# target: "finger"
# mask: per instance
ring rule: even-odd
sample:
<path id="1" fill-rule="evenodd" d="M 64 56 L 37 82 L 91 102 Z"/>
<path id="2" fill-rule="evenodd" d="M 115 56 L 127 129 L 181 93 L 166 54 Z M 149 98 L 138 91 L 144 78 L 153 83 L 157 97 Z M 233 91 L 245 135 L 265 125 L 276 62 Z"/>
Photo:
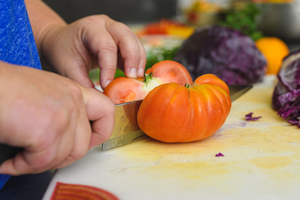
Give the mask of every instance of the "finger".
<path id="1" fill-rule="evenodd" d="M 0 173 L 15 175 L 25 174 L 32 173 L 39 173 L 49 169 L 61 162 L 69 155 L 73 147 L 74 141 L 73 133 L 75 130 L 75 128 L 70 128 L 70 122 L 75 124 L 79 121 L 75 120 L 67 122 L 68 123 L 62 122 L 65 124 L 64 128 L 55 129 L 45 132 L 45 134 L 53 134 L 53 132 L 59 131 L 64 133 L 55 138 L 55 141 L 51 142 L 47 142 L 40 140 L 33 143 L 26 147 L 24 151 L 19 153 L 13 158 L 5 161 L 0 167 Z M 61 117 L 59 120 L 64 121 Z M 57 120 L 56 123 L 60 123 Z M 52 140 L 48 138 L 47 140 Z"/>
<path id="2" fill-rule="evenodd" d="M 74 139 L 73 147 L 70 151 L 70 152 L 62 161 L 57 164 L 56 164 L 51 167 L 53 169 L 57 169 L 65 167 L 82 158 L 87 152 L 88 151 L 91 138 L 91 129 L 89 121 L 86 115 L 85 109 L 84 106 L 81 109 L 79 119 L 77 122 Z"/>
<path id="3" fill-rule="evenodd" d="M 108 83 L 112 81 L 114 78 L 115 73 L 117 64 L 117 46 L 114 40 L 108 32 L 106 28 L 105 24 L 95 25 L 95 21 L 101 23 L 105 23 L 102 21 L 99 22 L 99 16 L 94 16 L 89 18 L 91 20 L 85 23 L 87 24 L 83 27 L 87 30 L 82 32 L 86 33 L 82 35 L 84 43 L 98 59 L 98 63 L 100 70 L 100 84 L 102 88 L 105 88 Z M 108 18 L 109 17 L 103 17 Z"/>
<path id="4" fill-rule="evenodd" d="M 51 167 L 54 169 L 62 168 L 71 164 L 77 160 L 81 159 L 86 154 L 89 149 L 90 142 L 91 140 L 91 136 L 92 132 L 89 119 L 87 114 L 86 107 L 87 103 L 85 102 L 90 98 L 97 98 L 91 95 L 92 94 L 96 91 L 97 93 L 101 94 L 99 91 L 98 93 L 95 89 L 83 87 L 79 85 L 78 85 L 81 91 L 80 95 L 78 98 L 78 106 L 79 108 L 78 117 L 76 121 L 75 120 L 71 122 L 73 127 L 76 127 L 74 131 L 74 136 L 73 147 L 70 151 L 70 152 L 61 162 Z"/>
<path id="5" fill-rule="evenodd" d="M 137 71 L 137 77 L 139 78 L 143 78 L 145 73 L 146 59 L 146 53 L 143 45 L 139 42 L 139 48 L 141 53 L 141 57 L 139 67 Z M 124 71 L 124 60 L 121 55 L 119 51 L 118 56 L 118 68 Z"/>
<path id="6" fill-rule="evenodd" d="M 121 55 L 120 51 L 118 51 L 118 57 L 117 66 L 120 70 L 124 71 L 124 61 Z"/>
<path id="7" fill-rule="evenodd" d="M 0 173 L 15 175 L 25 174 L 32 173 L 38 173 L 50 169 L 52 165 L 54 165 L 60 162 L 67 156 L 73 147 L 73 143 L 74 137 L 72 137 L 74 129 L 70 128 L 70 121 L 68 120 L 68 116 L 59 115 L 52 123 L 57 125 L 50 128 L 46 130 L 44 134 L 49 136 L 40 137 L 35 139 L 33 138 L 28 140 L 33 141 L 24 146 L 25 150 L 16 155 L 14 158 L 5 161 L 0 167 Z M 65 133 L 63 134 L 52 134 L 58 132 Z M 72 123 L 78 123 L 77 122 Z"/>
<path id="8" fill-rule="evenodd" d="M 123 24 L 118 22 L 112 21 L 111 21 L 107 27 L 107 28 L 120 50 L 121 55 L 124 61 L 124 67 L 125 75 L 128 77 L 132 78 L 143 77 L 144 73 L 145 64 L 146 58 L 146 54 L 144 49 L 136 35 L 134 34 L 130 28 Z"/>
<path id="9" fill-rule="evenodd" d="M 64 148 L 60 148 L 59 145 L 53 144 L 52 148 L 45 149 L 40 151 L 32 151 L 27 149 L 22 152 L 19 153 L 14 157 L 3 162 L 1 166 L 0 167 L 0 173 L 13 175 L 17 175 L 33 173 L 39 173 L 44 171 L 50 169 L 53 164 L 57 164 L 61 159 L 61 157 L 65 157 L 71 149 L 69 145 L 64 145 Z M 57 156 L 59 151 L 59 153 L 60 157 Z"/>
<path id="10" fill-rule="evenodd" d="M 114 126 L 115 106 L 113 102 L 107 97 L 98 91 L 96 90 L 86 90 L 86 88 L 82 88 L 83 93 L 84 95 L 86 108 L 86 112 L 89 120 L 92 121 L 92 132 L 89 149 L 90 148 L 99 145 L 108 140 L 111 135 L 113 131 Z"/>
<path id="11" fill-rule="evenodd" d="M 141 57 L 139 65 L 138 76 L 140 78 L 144 77 L 146 64 L 147 59 L 146 58 L 146 52 L 144 47 L 141 42 L 139 42 L 139 46 L 141 54 Z"/>
<path id="12" fill-rule="evenodd" d="M 32 156 L 34 159 L 33 160 L 38 158 L 40 156 L 36 156 L 31 154 L 30 153 L 28 157 L 27 154 L 28 153 L 23 152 L 19 153 L 13 158 L 7 160 L 1 164 L 0 169 L 0 173 L 3 174 L 17 175 L 31 173 L 35 172 L 36 173 L 42 172 L 43 170 L 46 166 L 44 166 L 42 165 L 43 161 L 39 159 L 39 162 L 35 163 L 31 163 L 31 160 Z"/>
<path id="13" fill-rule="evenodd" d="M 108 40 L 107 38 L 106 44 L 103 45 L 99 44 L 99 46 L 102 46 L 99 51 L 97 55 L 98 57 L 98 63 L 100 70 L 100 84 L 104 89 L 114 78 L 117 66 L 117 46 L 109 35 L 107 35 Z"/>

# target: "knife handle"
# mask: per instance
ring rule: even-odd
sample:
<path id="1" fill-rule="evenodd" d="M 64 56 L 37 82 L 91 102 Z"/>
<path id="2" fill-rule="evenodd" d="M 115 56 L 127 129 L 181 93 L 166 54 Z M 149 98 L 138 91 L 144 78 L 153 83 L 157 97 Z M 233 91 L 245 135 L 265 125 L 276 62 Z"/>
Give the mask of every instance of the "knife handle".
<path id="1" fill-rule="evenodd" d="M 15 155 L 24 150 L 24 148 L 21 148 L 9 146 L 5 144 L 1 144 L 0 142 L 0 165 L 6 160 L 14 157 Z"/>

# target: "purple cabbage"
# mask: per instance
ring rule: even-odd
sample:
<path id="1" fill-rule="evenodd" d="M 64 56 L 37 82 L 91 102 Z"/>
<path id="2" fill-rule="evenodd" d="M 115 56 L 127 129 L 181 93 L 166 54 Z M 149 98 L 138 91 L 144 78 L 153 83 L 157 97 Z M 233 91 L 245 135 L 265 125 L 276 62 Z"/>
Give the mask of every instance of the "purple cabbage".
<path id="1" fill-rule="evenodd" d="M 245 115 L 246 122 L 247 121 L 255 121 L 261 118 L 261 116 L 257 117 L 253 117 L 252 114 L 253 116 L 253 112 L 249 112 L 251 113 Z"/>
<path id="2" fill-rule="evenodd" d="M 198 77 L 204 74 L 211 73 L 216 75 L 228 84 L 252 84 L 261 81 L 266 72 L 266 60 L 259 50 L 257 48 L 254 42 L 251 38 L 236 30 L 226 27 L 215 25 L 212 26 L 200 27 L 183 43 L 177 51 L 174 57 L 174 60 L 180 63 L 187 68 L 194 81 Z"/>
<path id="3" fill-rule="evenodd" d="M 278 115 L 288 121 L 292 124 L 300 127 L 299 119 L 300 117 L 300 50 L 296 50 L 298 51 L 291 52 L 288 56 L 284 58 L 282 65 L 278 74 L 277 75 L 278 82 L 274 90 L 272 98 L 272 106 L 277 112 L 278 110 Z"/>
<path id="4" fill-rule="evenodd" d="M 219 153 L 214 156 L 218 157 L 224 157 L 224 154 L 223 154 L 219 152 Z"/>

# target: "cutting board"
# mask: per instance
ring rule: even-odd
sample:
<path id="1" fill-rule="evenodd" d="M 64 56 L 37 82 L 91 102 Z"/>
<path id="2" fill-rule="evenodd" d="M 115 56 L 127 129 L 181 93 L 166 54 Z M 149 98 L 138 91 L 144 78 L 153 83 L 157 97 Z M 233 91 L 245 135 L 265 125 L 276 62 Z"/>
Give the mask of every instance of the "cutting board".
<path id="1" fill-rule="evenodd" d="M 277 114 L 271 107 L 271 99 L 274 87 L 275 76 L 266 76 L 262 83 L 255 84 L 251 90 L 232 104 L 232 109 L 224 125 L 212 136 L 202 141 L 180 144 L 168 144 L 156 141 L 146 136 L 141 138 L 130 144 L 103 152 L 99 146 L 88 152 L 86 156 L 67 167 L 57 171 L 46 192 L 43 199 L 49 200 L 57 182 L 81 184 L 92 186 L 107 190 L 122 200 L 151 200 L 170 199 L 174 200 L 191 199 L 227 200 L 296 200 L 300 199 L 300 129 L 291 125 L 281 118 Z M 253 111 L 253 117 L 262 116 L 258 121 L 245 121 L 245 115 Z M 215 157 L 220 151 L 225 157 Z"/>

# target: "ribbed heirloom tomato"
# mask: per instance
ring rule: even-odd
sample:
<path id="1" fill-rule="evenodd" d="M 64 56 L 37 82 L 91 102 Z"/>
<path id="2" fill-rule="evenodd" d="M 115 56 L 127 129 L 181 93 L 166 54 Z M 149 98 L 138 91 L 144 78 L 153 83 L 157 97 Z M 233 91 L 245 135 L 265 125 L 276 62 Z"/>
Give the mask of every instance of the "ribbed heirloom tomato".
<path id="1" fill-rule="evenodd" d="M 192 79 L 189 73 L 186 68 L 179 63 L 174 61 L 169 60 L 165 60 L 157 63 L 147 70 L 145 74 L 145 80 L 121 77 L 115 79 L 105 88 L 103 93 L 107 96 L 116 104 L 124 103 L 126 102 L 144 99 L 144 98 L 152 89 L 161 84 L 166 83 L 175 82 L 183 86 L 187 83 L 190 84 L 192 83 Z"/>
<path id="2" fill-rule="evenodd" d="M 138 124 L 142 131 L 151 137 L 157 140 L 170 143 L 179 142 L 190 142 L 204 139 L 214 134 L 224 123 L 231 109 L 231 101 L 228 87 L 225 82 L 224 82 L 216 76 L 211 74 L 206 74 L 197 78 L 192 85 L 182 86 L 176 83 L 163 84 L 150 91 L 141 104 L 139 109 L 137 118 Z"/>

